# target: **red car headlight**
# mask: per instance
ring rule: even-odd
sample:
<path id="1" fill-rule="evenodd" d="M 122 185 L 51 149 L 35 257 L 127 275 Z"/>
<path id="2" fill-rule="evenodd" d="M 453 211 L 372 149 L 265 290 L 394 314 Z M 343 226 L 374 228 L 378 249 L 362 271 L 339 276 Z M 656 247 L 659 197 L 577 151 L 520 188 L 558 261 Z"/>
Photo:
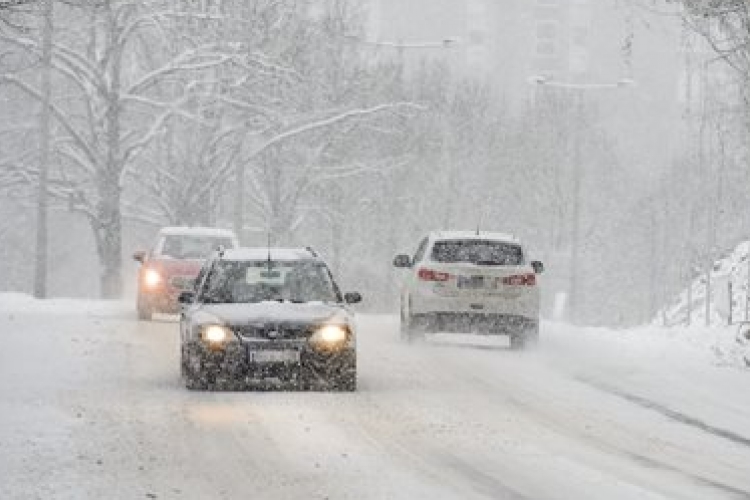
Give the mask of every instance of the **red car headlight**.
<path id="1" fill-rule="evenodd" d="M 157 271 L 153 269 L 146 269 L 142 276 L 142 283 L 148 288 L 154 288 L 162 284 L 163 280 L 161 274 Z"/>

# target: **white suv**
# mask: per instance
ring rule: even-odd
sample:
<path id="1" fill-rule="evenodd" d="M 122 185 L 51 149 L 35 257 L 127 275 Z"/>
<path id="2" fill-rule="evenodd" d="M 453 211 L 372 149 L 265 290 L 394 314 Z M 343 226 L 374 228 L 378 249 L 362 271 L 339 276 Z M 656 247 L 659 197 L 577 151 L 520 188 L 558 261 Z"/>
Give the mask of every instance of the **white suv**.
<path id="1" fill-rule="evenodd" d="M 403 339 L 409 341 L 423 337 L 425 333 L 447 332 L 509 335 L 513 349 L 521 349 L 529 342 L 537 342 L 539 333 L 540 294 L 537 277 L 543 270 L 542 262 L 528 261 L 524 247 L 516 238 L 503 234 L 483 232 L 436 232 L 428 235 L 420 243 L 414 256 L 398 255 L 394 261 L 394 266 L 409 269 L 401 294 L 401 334 Z"/>

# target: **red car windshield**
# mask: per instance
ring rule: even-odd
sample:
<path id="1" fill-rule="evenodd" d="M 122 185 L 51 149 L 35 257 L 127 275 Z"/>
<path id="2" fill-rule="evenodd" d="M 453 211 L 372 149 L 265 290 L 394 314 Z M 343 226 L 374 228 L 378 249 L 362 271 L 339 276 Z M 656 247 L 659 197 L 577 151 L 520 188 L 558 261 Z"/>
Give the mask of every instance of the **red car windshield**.
<path id="1" fill-rule="evenodd" d="M 230 248 L 234 247 L 232 240 L 226 237 L 192 236 L 180 235 L 169 235 L 164 237 L 159 254 L 160 256 L 178 259 L 203 259 L 209 256 L 210 253 L 220 246 Z"/>

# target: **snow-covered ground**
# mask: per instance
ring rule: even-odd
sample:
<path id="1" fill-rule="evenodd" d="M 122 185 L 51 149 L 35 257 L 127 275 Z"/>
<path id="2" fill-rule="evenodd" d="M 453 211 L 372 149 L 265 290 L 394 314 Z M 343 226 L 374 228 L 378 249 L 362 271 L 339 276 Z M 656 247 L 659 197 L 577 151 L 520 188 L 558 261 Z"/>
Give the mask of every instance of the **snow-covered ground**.
<path id="1" fill-rule="evenodd" d="M 38 302 L 23 296 L 0 295 L 0 499 L 85 499 L 348 498 L 673 499 L 750 498 L 750 372 L 737 363 L 722 362 L 709 332 L 649 329 L 616 331 L 545 324 L 539 350 L 521 353 L 509 351 L 504 340 L 438 336 L 421 346 L 405 346 L 397 340 L 397 318 L 389 316 L 360 316 L 360 390 L 356 393 L 194 393 L 179 385 L 176 324 L 171 319 L 139 324 L 130 304 L 61 300 Z"/>

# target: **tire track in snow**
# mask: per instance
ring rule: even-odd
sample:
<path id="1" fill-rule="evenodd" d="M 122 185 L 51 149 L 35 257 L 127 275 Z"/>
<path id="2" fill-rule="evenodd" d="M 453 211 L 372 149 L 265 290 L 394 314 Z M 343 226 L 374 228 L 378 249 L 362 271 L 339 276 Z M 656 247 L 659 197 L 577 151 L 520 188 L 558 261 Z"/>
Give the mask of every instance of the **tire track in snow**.
<path id="1" fill-rule="evenodd" d="M 750 500 L 750 492 L 694 473 L 684 469 L 635 452 L 628 448 L 601 437 L 576 430 L 575 426 L 569 425 L 575 421 L 572 415 L 561 423 L 554 415 L 549 415 L 537 404 L 544 399 L 542 394 L 535 394 L 531 392 L 525 392 L 531 399 L 519 398 L 513 386 L 522 382 L 516 379 L 514 385 L 509 385 L 502 379 L 490 379 L 482 377 L 477 374 L 468 376 L 476 387 L 485 387 L 488 394 L 498 387 L 504 388 L 501 392 L 504 402 L 516 408 L 522 413 L 542 424 L 549 429 L 557 429 L 562 435 L 576 436 L 583 442 L 588 442 L 603 450 L 608 450 L 608 454 L 617 454 L 649 468 L 673 473 L 683 477 L 697 484 L 728 494 L 733 498 L 738 498 Z M 598 390 L 609 392 L 603 387 L 598 387 L 595 382 L 575 376 L 570 378 Z M 521 388 L 527 390 L 534 386 L 522 383 Z M 746 438 L 737 435 L 741 440 Z M 520 387 L 514 387 L 517 392 Z M 652 404 L 659 406 L 656 402 Z"/>
<path id="2" fill-rule="evenodd" d="M 589 386 L 617 397 L 645 409 L 654 411 L 670 419 L 714 436 L 722 438 L 744 447 L 750 447 L 750 439 L 728 430 L 716 427 L 648 399 L 584 377 L 577 376 L 575 379 Z M 729 494 L 734 497 L 746 500 L 750 500 L 750 491 L 745 490 L 704 477 L 689 472 L 641 454 L 623 450 L 619 450 L 635 461 L 651 468 L 674 472 L 684 475 L 697 483 L 706 485 Z"/>
<path id="3" fill-rule="evenodd" d="M 611 394 L 644 408 L 655 411 L 671 419 L 681 423 L 698 429 L 702 431 L 725 439 L 742 446 L 750 448 L 750 439 L 732 431 L 720 428 L 707 423 L 699 419 L 692 417 L 651 400 L 593 380 L 582 377 L 576 377 L 576 379 L 588 385 L 600 390 Z"/>
<path id="4" fill-rule="evenodd" d="M 750 500 L 750 493 L 744 490 L 737 488 L 703 477 L 697 476 L 688 472 L 658 461 L 644 455 L 620 450 L 620 452 L 628 456 L 633 460 L 646 466 L 655 469 L 678 473 L 686 476 L 697 483 L 709 486 L 716 489 L 730 494 L 741 500 Z"/>

